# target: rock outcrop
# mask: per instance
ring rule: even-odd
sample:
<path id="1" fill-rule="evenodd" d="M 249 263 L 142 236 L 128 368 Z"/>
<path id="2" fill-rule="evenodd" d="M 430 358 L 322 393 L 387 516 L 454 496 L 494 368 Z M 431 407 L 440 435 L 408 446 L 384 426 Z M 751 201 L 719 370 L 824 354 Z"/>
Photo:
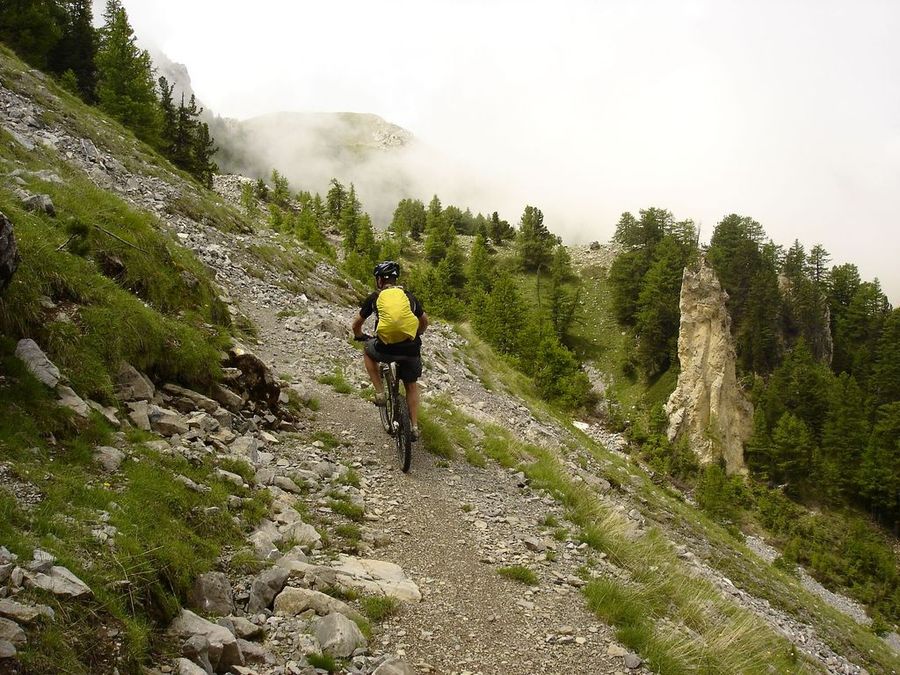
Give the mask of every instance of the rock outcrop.
<path id="1" fill-rule="evenodd" d="M 0 211 L 0 293 L 4 290 L 9 283 L 19 263 L 19 255 L 12 224 L 4 214 Z"/>
<path id="2" fill-rule="evenodd" d="M 691 447 L 704 465 L 723 458 L 728 474 L 744 473 L 743 445 L 752 431 L 752 407 L 737 382 L 735 366 L 735 350 L 730 330 L 730 319 L 726 307 L 727 296 L 712 268 L 702 256 L 699 265 L 684 270 L 680 301 L 680 328 L 678 352 L 681 369 L 676 387 L 665 407 L 669 420 L 668 439 L 687 438 Z"/>

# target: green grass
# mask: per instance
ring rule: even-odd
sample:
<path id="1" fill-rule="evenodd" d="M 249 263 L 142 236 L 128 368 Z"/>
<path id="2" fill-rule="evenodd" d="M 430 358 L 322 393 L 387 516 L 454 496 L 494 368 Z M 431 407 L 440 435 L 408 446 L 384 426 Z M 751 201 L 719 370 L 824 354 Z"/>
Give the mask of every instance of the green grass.
<path id="1" fill-rule="evenodd" d="M 359 522 L 363 521 L 364 517 L 364 508 L 353 504 L 348 501 L 333 498 L 328 500 L 328 507 L 335 513 L 341 515 L 351 520 Z"/>
<path id="2" fill-rule="evenodd" d="M 324 653 L 314 653 L 306 656 L 306 659 L 309 665 L 317 669 L 323 670 L 329 673 L 337 673 L 342 667 L 338 661 L 333 657 Z"/>
<path id="3" fill-rule="evenodd" d="M 322 384 L 326 384 L 330 386 L 338 393 L 345 394 L 349 394 L 353 392 L 353 388 L 347 380 L 343 372 L 340 368 L 336 368 L 333 374 L 324 375 L 318 378 L 318 382 Z"/>
<path id="4" fill-rule="evenodd" d="M 359 489 L 361 485 L 361 476 L 354 468 L 349 467 L 340 475 L 339 481 L 341 484 L 353 487 Z"/>
<path id="5" fill-rule="evenodd" d="M 148 214 L 134 210 L 113 194 L 99 189 L 74 169 L 63 165 L 51 167 L 63 176 L 64 184 L 41 183 L 30 187 L 49 193 L 57 208 L 57 219 L 24 211 L 17 198 L 5 188 L 0 188 L 0 209 L 16 223 L 16 235 L 23 262 L 0 301 L 0 332 L 12 338 L 32 337 L 68 377 L 77 393 L 111 403 L 112 399 L 112 374 L 123 360 L 159 379 L 178 382 L 203 390 L 219 375 L 219 351 L 225 346 L 229 329 L 229 316 L 206 270 L 194 256 L 159 231 L 157 221 Z M 9 156 L 8 136 L 0 130 L 0 156 Z M 45 296 L 59 305 L 54 314 L 41 305 Z"/>
<path id="6" fill-rule="evenodd" d="M 397 615 L 400 611 L 400 602 L 395 598 L 388 596 L 367 596 L 360 599 L 360 604 L 363 612 L 368 619 L 375 622 L 381 622 L 388 618 Z"/>
<path id="7" fill-rule="evenodd" d="M 455 447 L 448 433 L 439 421 L 435 419 L 426 407 L 422 406 L 419 412 L 418 421 L 420 436 L 420 443 L 425 450 L 439 457 L 452 460 L 455 456 Z"/>
<path id="8" fill-rule="evenodd" d="M 497 569 L 499 574 L 504 577 L 528 586 L 535 586 L 539 584 L 539 580 L 536 574 L 530 569 L 521 565 L 513 565 Z"/>
<path id="9" fill-rule="evenodd" d="M 319 441 L 327 449 L 332 449 L 340 445 L 341 443 L 334 435 L 327 431 L 319 429 L 314 432 L 311 437 L 311 441 Z"/>

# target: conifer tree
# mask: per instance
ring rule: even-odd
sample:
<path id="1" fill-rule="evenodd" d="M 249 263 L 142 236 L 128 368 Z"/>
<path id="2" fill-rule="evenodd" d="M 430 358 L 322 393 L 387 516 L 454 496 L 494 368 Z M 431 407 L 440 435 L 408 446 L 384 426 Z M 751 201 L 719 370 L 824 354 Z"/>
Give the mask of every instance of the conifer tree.
<path id="1" fill-rule="evenodd" d="M 480 335 L 501 353 L 512 355 L 520 354 L 524 343 L 522 328 L 527 322 L 527 310 L 512 276 L 506 272 L 500 272 L 481 312 L 475 316 L 475 325 Z"/>
<path id="2" fill-rule="evenodd" d="M 288 206 L 291 198 L 288 180 L 279 172 L 273 168 L 271 175 L 272 187 L 271 198 L 272 202 L 284 208 Z"/>
<path id="3" fill-rule="evenodd" d="M 417 241 L 420 239 L 422 234 L 425 229 L 426 219 L 426 214 L 424 205 L 421 200 L 407 199 L 406 198 L 401 200 L 395 210 L 391 225 L 391 229 L 397 234 L 402 237 L 408 236 Z"/>
<path id="4" fill-rule="evenodd" d="M 530 205 L 526 206 L 519 224 L 519 228 L 516 241 L 519 265 L 522 270 L 533 272 L 541 268 L 547 269 L 549 267 L 557 240 L 544 224 L 544 216 L 540 209 Z"/>
<path id="5" fill-rule="evenodd" d="M 330 187 L 326 195 L 325 201 L 327 213 L 333 223 L 337 223 L 341 217 L 347 196 L 346 188 L 335 178 L 331 178 Z"/>
<path id="6" fill-rule="evenodd" d="M 105 24 L 100 31 L 100 40 L 97 55 L 97 98 L 100 107 L 132 130 L 140 138 L 154 145 L 159 144 L 160 110 L 156 96 L 152 65 L 149 53 L 138 48 L 133 30 L 120 0 L 108 0 L 104 16 Z"/>
<path id="7" fill-rule="evenodd" d="M 425 231 L 426 237 L 424 246 L 426 257 L 431 264 L 438 264 L 447 254 L 448 249 L 456 239 L 456 232 L 445 219 L 439 198 L 435 195 L 429 204 L 426 214 L 426 220 Z"/>
<path id="8" fill-rule="evenodd" d="M 361 205 L 355 194 L 355 186 L 351 184 L 349 192 L 341 196 L 342 203 L 339 218 L 339 228 L 344 238 L 344 249 L 349 252 L 359 250 L 358 241 L 360 226 Z M 334 179 L 328 196 L 329 212 L 331 212 L 333 192 L 336 196 L 339 190 L 343 190 L 342 186 Z"/>
<path id="9" fill-rule="evenodd" d="M 76 79 L 78 93 L 85 102 L 94 103 L 96 99 L 97 70 L 96 66 L 97 44 L 97 32 L 93 26 L 92 4 L 90 0 L 65 0 L 61 5 L 64 11 L 61 36 L 51 52 L 49 67 L 54 73 L 64 73 L 70 70 Z"/>
<path id="10" fill-rule="evenodd" d="M 500 245 L 504 241 L 513 238 L 515 234 L 514 230 L 506 220 L 501 220 L 499 216 L 498 212 L 494 211 L 491 216 L 489 221 L 488 228 L 491 241 L 496 245 Z"/>
<path id="11" fill-rule="evenodd" d="M 466 273 L 468 280 L 468 293 L 470 297 L 482 293 L 488 293 L 493 285 L 494 265 L 484 234 L 477 234 L 470 253 Z"/>
<path id="12" fill-rule="evenodd" d="M 25 61 L 36 68 L 47 70 L 51 64 L 53 53 L 64 32 L 65 15 L 59 3 L 54 0 L 4 0 L 0 14 L 0 41 L 8 45 Z"/>

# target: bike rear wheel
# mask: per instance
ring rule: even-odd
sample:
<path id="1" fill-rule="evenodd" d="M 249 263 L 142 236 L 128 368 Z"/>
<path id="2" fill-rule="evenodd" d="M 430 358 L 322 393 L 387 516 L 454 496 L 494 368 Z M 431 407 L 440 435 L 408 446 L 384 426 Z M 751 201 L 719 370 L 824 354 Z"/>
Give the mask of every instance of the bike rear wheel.
<path id="1" fill-rule="evenodd" d="M 398 395 L 395 408 L 396 426 L 396 435 L 395 437 L 399 462 L 401 470 L 405 473 L 409 471 L 411 466 L 412 454 L 411 423 L 406 398 Z"/>

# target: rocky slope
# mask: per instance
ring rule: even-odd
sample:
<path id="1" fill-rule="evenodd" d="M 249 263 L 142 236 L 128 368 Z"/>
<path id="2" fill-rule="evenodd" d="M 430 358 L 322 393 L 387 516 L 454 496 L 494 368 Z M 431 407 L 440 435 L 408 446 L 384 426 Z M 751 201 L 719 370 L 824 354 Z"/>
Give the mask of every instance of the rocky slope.
<path id="1" fill-rule="evenodd" d="M 244 543 L 218 551 L 217 567 L 195 576 L 179 610 L 144 673 L 313 673 L 331 658 L 347 673 L 412 673 L 652 672 L 663 668 L 667 653 L 634 654 L 614 616 L 599 620 L 591 588 L 659 589 L 670 578 L 683 578 L 704 593 L 692 598 L 692 622 L 664 607 L 642 617 L 687 653 L 704 654 L 722 626 L 744 625 L 771 645 L 773 662 L 781 664 L 790 643 L 798 653 L 794 672 L 858 673 L 893 667 L 889 656 L 864 654 L 853 640 L 839 640 L 847 625 L 790 580 L 780 580 L 808 611 L 790 614 L 733 581 L 717 567 L 721 555 L 701 524 L 693 524 L 689 502 L 653 487 L 644 469 L 627 454 L 625 440 L 593 423 L 574 425 L 534 402 L 514 395 L 502 369 L 473 337 L 440 322 L 427 334 L 424 388 L 436 426 L 450 433 L 464 459 L 432 455 L 437 439 L 426 437 L 409 476 L 400 473 L 367 395 L 359 353 L 347 338 L 357 293 L 333 266 L 263 228 L 224 232 L 204 207 L 184 208 L 185 196 L 198 191 L 173 173 L 117 158 L 104 139 L 89 139 L 64 120 L 46 123 L 38 97 L 0 87 L 0 123 L 25 153 L 50 144 L 64 161 L 139 209 L 157 214 L 160 226 L 207 265 L 236 321 L 247 317 L 254 327 L 254 343 L 231 348 L 221 386 L 202 394 L 124 367 L 118 374 L 117 406 L 100 406 L 109 423 L 124 429 L 90 454 L 100 479 L 125 490 L 135 468 L 155 457 L 171 458 L 178 469 L 168 476 L 186 496 L 222 495 L 221 504 L 198 506 L 192 517 L 224 515 L 242 525 Z M 26 651 L 54 626 L 34 589 L 40 575 L 55 570 L 52 551 L 35 550 L 17 558 L 0 548 L 0 589 L 16 601 L 0 600 L 0 663 L 16 672 L 15 651 Z M 11 473 L 0 473 L 0 485 L 25 512 L 45 499 L 41 486 L 10 461 Z M 125 534 L 111 524 L 116 508 L 107 505 L 88 536 L 114 551 Z M 109 657 L 82 672 L 125 670 L 120 634 L 111 627 L 103 634 Z M 743 549 L 745 567 L 765 576 L 769 564 Z M 3 190 L 17 189 L 15 167 L 7 167 Z M 35 373 L 54 365 L 32 352 Z M 241 509 L 259 503 L 266 505 L 256 519 Z M 745 672 L 765 672 L 766 663 L 754 662 Z"/>

